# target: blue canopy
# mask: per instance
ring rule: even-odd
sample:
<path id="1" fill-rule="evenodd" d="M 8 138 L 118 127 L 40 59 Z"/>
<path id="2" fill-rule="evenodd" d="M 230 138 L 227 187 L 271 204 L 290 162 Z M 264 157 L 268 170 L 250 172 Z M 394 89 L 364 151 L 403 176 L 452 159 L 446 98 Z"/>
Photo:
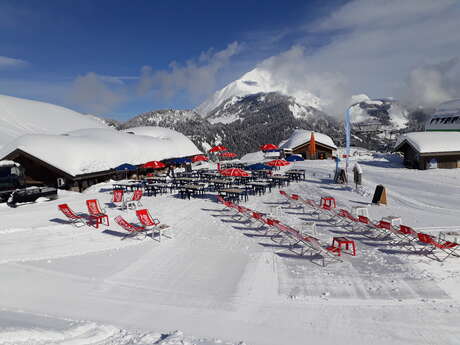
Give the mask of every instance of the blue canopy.
<path id="1" fill-rule="evenodd" d="M 136 168 L 138 167 L 127 163 L 125 163 L 118 166 L 119 167 L 114 168 L 114 170 L 121 171 L 130 171 L 138 169 Z"/>
<path id="2" fill-rule="evenodd" d="M 287 156 L 286 161 L 292 162 L 297 161 L 304 161 L 304 158 L 301 157 L 296 155 L 292 155 L 288 157 Z"/>
<path id="3" fill-rule="evenodd" d="M 175 158 L 177 159 L 172 159 L 172 161 L 174 164 L 178 164 L 191 163 L 192 161 L 191 159 L 187 158 Z"/>
<path id="4" fill-rule="evenodd" d="M 253 164 L 246 167 L 246 169 L 251 170 L 272 170 L 273 168 L 273 167 L 260 163 L 255 163 L 257 164 Z"/>

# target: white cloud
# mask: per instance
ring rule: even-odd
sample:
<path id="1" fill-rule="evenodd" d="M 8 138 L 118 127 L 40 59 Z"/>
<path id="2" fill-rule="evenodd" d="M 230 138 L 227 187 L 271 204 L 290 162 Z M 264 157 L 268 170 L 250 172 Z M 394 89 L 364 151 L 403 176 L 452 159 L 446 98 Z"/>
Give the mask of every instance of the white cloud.
<path id="1" fill-rule="evenodd" d="M 291 89 L 307 89 L 323 99 L 325 109 L 331 113 L 341 115 L 350 101 L 350 95 L 364 93 L 374 97 L 394 97 L 407 102 L 428 105 L 442 101 L 446 98 L 460 96 L 453 80 L 454 67 L 446 68 L 442 71 L 433 67 L 448 61 L 457 66 L 456 58 L 460 56 L 460 35 L 458 35 L 458 18 L 460 18 L 460 2 L 451 0 L 401 0 L 374 1 L 355 0 L 344 5 L 329 16 L 309 26 L 305 32 L 305 42 L 314 35 L 321 35 L 328 38 L 327 43 L 319 48 L 310 48 L 307 43 L 301 46 L 294 46 L 289 51 L 268 59 L 260 63 L 260 67 L 270 70 L 279 81 L 288 83 Z M 425 91 L 421 91 L 419 86 L 424 86 Z"/>
<path id="2" fill-rule="evenodd" d="M 26 61 L 19 59 L 2 56 L 0 56 L 0 70 L 10 69 L 15 68 L 23 67 L 29 64 Z"/>
<path id="3" fill-rule="evenodd" d="M 216 78 L 219 71 L 229 62 L 230 58 L 237 54 L 240 50 L 240 46 L 237 42 L 233 42 L 221 51 L 215 52 L 211 49 L 206 52 L 201 53 L 198 58 L 189 60 L 183 65 L 174 61 L 170 63 L 168 70 L 159 70 L 155 71 L 149 66 L 144 66 L 141 71 L 141 76 L 138 87 L 138 92 L 142 95 L 152 91 L 156 97 L 168 100 L 184 91 L 189 99 L 196 100 L 200 99 L 202 96 L 210 94 L 215 88 Z"/>
<path id="4" fill-rule="evenodd" d="M 126 99 L 126 91 L 110 87 L 106 84 L 107 80 L 107 76 L 100 76 L 92 72 L 90 72 L 83 76 L 78 76 L 73 83 L 70 92 L 70 101 L 84 111 L 96 114 L 104 114 L 109 112 Z M 109 83 L 113 84 L 113 79 L 109 79 Z"/>

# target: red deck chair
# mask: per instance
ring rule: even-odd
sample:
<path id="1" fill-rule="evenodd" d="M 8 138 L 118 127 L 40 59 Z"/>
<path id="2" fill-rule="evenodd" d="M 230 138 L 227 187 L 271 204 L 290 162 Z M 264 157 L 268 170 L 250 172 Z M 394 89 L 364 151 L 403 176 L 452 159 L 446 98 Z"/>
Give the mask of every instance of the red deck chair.
<path id="1" fill-rule="evenodd" d="M 97 229 L 99 225 L 100 224 L 104 223 L 104 224 L 108 226 L 109 226 L 109 220 L 108 216 L 105 212 L 105 210 L 101 208 L 97 199 L 89 199 L 91 200 L 86 200 L 86 204 L 88 209 L 89 214 L 90 222 L 94 224 Z"/>
<path id="2" fill-rule="evenodd" d="M 358 222 L 354 229 L 359 228 L 362 230 L 360 233 L 365 236 L 371 239 L 388 239 L 391 234 L 388 227 L 391 227 L 391 223 L 384 221 L 380 221 L 377 223 L 373 223 L 368 217 L 359 215 L 358 218 Z"/>
<path id="3" fill-rule="evenodd" d="M 160 225 L 160 221 L 156 218 L 152 217 L 147 209 L 136 210 L 136 215 L 143 227 L 152 231 L 151 236 L 153 240 L 155 233 L 158 233 L 158 236 L 160 243 L 162 234 L 165 230 L 169 229 L 171 227 L 169 225 L 163 224 Z M 164 235 L 166 237 L 171 238 L 170 236 Z"/>
<path id="4" fill-rule="evenodd" d="M 68 205 L 69 204 L 60 204 L 59 206 L 58 204 L 58 209 L 65 215 L 70 223 L 75 226 L 78 227 L 82 226 L 87 225 L 86 219 L 82 216 L 75 213 Z"/>
<path id="5" fill-rule="evenodd" d="M 121 239 L 125 239 L 126 237 L 133 236 L 131 237 L 142 236 L 147 237 L 148 231 L 145 227 L 132 224 L 128 222 L 121 216 L 116 216 L 115 221 L 120 227 L 129 232 Z"/>
<path id="6" fill-rule="evenodd" d="M 389 243 L 390 245 L 411 246 L 413 247 L 416 240 L 418 240 L 418 234 L 415 230 L 408 226 L 404 225 L 400 225 L 399 228 L 395 228 L 394 232 L 393 232 L 397 238 Z"/>
<path id="7" fill-rule="evenodd" d="M 140 189 L 138 189 L 134 191 L 131 197 L 131 199 L 126 201 L 126 208 L 135 209 L 138 207 L 136 206 L 142 206 L 142 204 L 140 201 L 141 197 L 142 199 L 143 191 Z"/>
<path id="8" fill-rule="evenodd" d="M 358 218 L 354 217 L 348 210 L 343 209 L 339 209 L 337 213 L 336 221 L 333 225 L 340 226 L 352 226 L 359 221 Z"/>
<path id="9" fill-rule="evenodd" d="M 453 242 L 449 241 L 437 241 L 433 236 L 426 234 L 422 233 L 418 233 L 418 238 L 420 242 L 426 245 L 430 246 L 428 254 L 432 254 L 435 259 L 439 261 L 443 261 L 452 255 L 458 257 L 460 256 L 454 252 L 460 247 L 458 243 Z M 446 254 L 443 258 L 440 258 L 435 252 L 436 249 L 439 249 Z"/>
<path id="10" fill-rule="evenodd" d="M 113 191 L 111 203 L 123 209 L 124 207 L 125 209 L 124 198 L 124 190 L 120 189 L 115 189 Z"/>

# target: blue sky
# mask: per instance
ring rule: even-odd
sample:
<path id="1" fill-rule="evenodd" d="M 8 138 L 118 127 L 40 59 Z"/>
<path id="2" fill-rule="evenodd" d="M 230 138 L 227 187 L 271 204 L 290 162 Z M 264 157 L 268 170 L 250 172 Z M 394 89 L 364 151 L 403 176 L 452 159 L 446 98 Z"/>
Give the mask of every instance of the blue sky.
<path id="1" fill-rule="evenodd" d="M 40 0 L 0 0 L 0 94 L 36 99 L 66 106 L 81 112 L 101 115 L 119 119 L 126 119 L 145 111 L 164 108 L 190 108 L 199 104 L 212 93 L 256 66 L 268 70 L 276 82 L 285 86 L 288 91 L 308 91 L 322 99 L 326 111 L 339 114 L 355 94 L 365 94 L 371 97 L 395 97 L 419 105 L 428 105 L 460 95 L 460 35 L 456 34 L 460 15 L 460 3 L 456 0 L 399 0 L 371 1 L 367 0 L 255 1 L 202 1 Z"/>
<path id="2" fill-rule="evenodd" d="M 114 106 L 102 107 L 102 114 L 121 118 L 152 109 L 167 107 L 178 108 L 192 107 L 204 99 L 207 93 L 221 87 L 250 69 L 260 60 L 289 48 L 298 38 L 294 29 L 300 26 L 306 19 L 318 16 L 329 8 L 320 1 L 234 1 L 230 2 L 216 1 L 85 1 L 56 0 L 52 1 L 0 1 L 0 56 L 17 59 L 17 65 L 0 69 L 0 93 L 54 102 L 75 108 L 81 111 L 92 111 L 91 107 L 85 107 L 72 99 L 71 90 L 76 78 L 84 76 L 91 72 L 102 77 L 109 88 L 136 84 L 143 66 L 150 66 L 153 71 L 171 71 L 170 64 L 174 61 L 182 67 L 190 60 L 200 65 L 199 59 L 201 54 L 223 51 L 233 42 L 237 42 L 239 49 L 215 73 L 213 87 L 191 97 L 186 90 L 177 89 L 169 96 L 141 95 L 128 95 Z M 109 76 L 120 78 L 107 82 Z M 282 33 L 282 38 L 275 40 Z"/>

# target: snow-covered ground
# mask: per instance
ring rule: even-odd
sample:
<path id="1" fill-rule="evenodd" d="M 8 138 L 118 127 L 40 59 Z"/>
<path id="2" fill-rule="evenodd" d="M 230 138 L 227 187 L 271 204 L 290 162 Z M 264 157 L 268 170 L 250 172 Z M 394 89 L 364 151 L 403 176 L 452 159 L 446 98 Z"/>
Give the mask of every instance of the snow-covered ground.
<path id="1" fill-rule="evenodd" d="M 89 227 L 75 228 L 65 223 L 56 205 L 65 202 L 76 211 L 84 211 L 84 200 L 95 197 L 102 202 L 110 202 L 109 184 L 94 186 L 84 194 L 65 192 L 55 201 L 22 205 L 14 209 L 0 204 L 0 344 L 239 344 L 256 345 L 352 343 L 356 345 L 379 344 L 458 344 L 460 337 L 460 258 L 451 258 L 442 263 L 356 235 L 322 221 L 317 222 L 318 236 L 325 245 L 332 237 L 345 234 L 357 242 L 357 257 L 344 256 L 344 262 L 321 267 L 304 258 L 298 257 L 257 232 L 248 224 L 231 218 L 215 200 L 212 192 L 202 198 L 184 200 L 172 195 L 144 198 L 143 203 L 153 215 L 171 226 L 172 239 L 152 240 L 121 239 L 124 233 L 112 220 L 118 213 L 135 222 L 134 211 L 124 212 L 108 207 L 111 225 L 98 230 Z M 441 230 L 460 230 L 460 178 L 458 169 L 420 171 L 403 169 L 399 162 L 382 155 L 378 157 L 362 156 L 360 162 L 363 172 L 364 187 L 357 193 L 354 188 L 331 183 L 334 161 L 310 161 L 294 163 L 295 167 L 307 169 L 306 180 L 286 187 L 287 191 L 318 200 L 321 196 L 332 195 L 338 200 L 338 207 L 367 206 L 371 217 L 377 219 L 389 215 L 401 216 L 403 223 L 423 231 L 435 233 Z M 245 206 L 264 212 L 271 212 L 271 206 L 282 205 L 280 219 L 298 228 L 312 217 L 296 209 L 288 209 L 275 189 L 262 196 L 251 196 Z M 376 184 L 387 186 L 389 202 L 387 206 L 369 206 Z"/>

